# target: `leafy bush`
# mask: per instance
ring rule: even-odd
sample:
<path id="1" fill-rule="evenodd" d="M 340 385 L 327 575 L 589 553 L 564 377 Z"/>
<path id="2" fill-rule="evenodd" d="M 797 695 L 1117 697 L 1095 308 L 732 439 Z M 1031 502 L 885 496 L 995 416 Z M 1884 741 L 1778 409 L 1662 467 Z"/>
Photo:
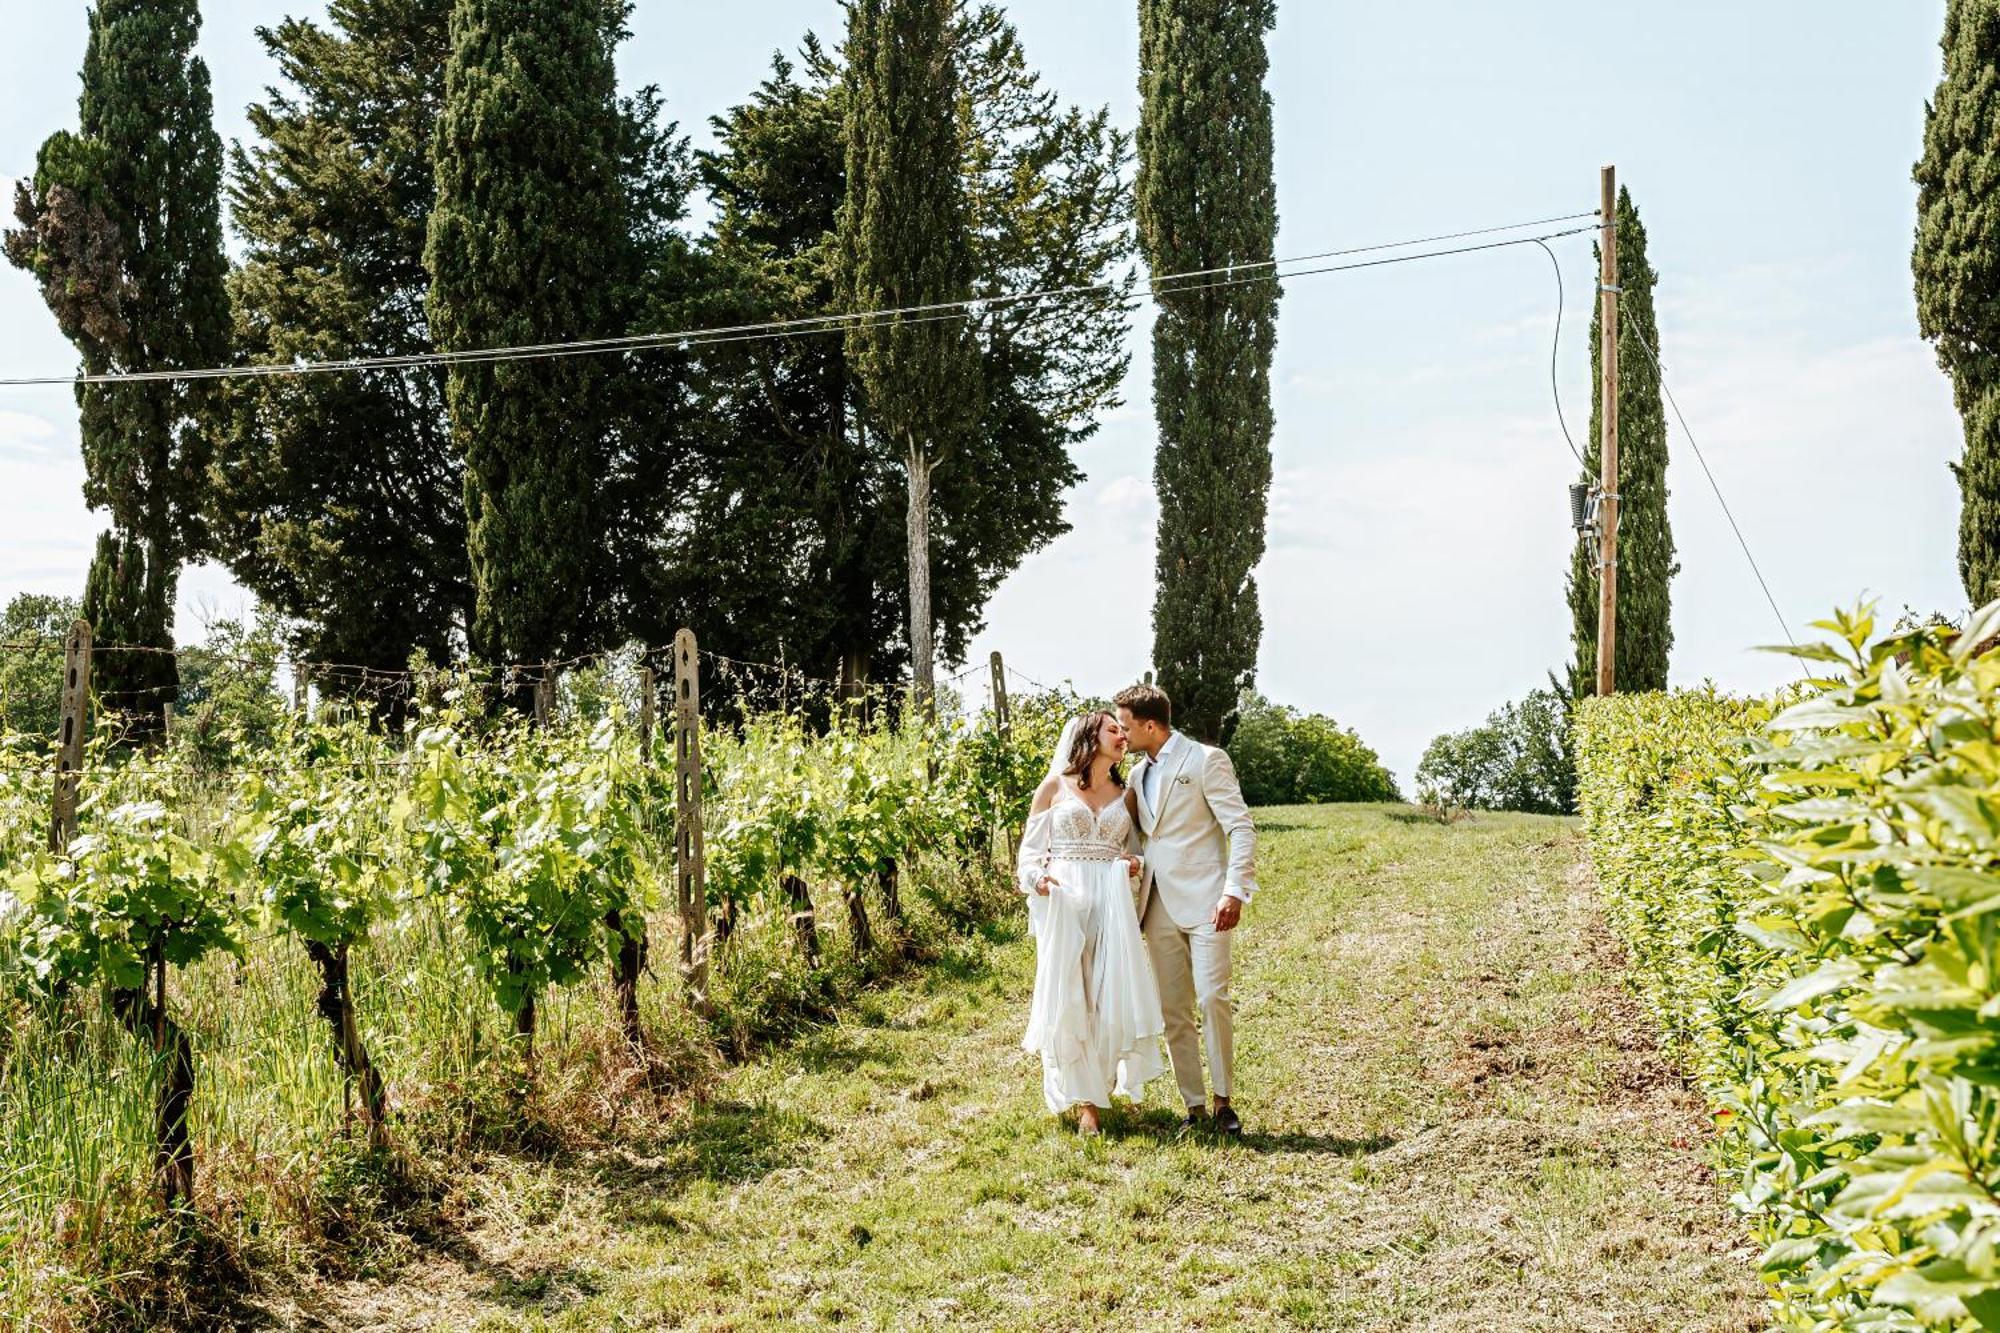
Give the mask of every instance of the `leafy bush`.
<path id="1" fill-rule="evenodd" d="M 1823 623 L 1838 639 L 1800 652 L 1827 671 L 1775 704 L 1743 702 L 1704 692 L 1614 697 L 1584 704 L 1578 730 L 1583 814 L 1598 877 L 1646 998 L 1716 1109 L 1723 1162 L 1739 1183 L 1735 1198 L 1766 1247 L 1761 1268 L 1784 1320 L 1797 1327 L 2000 1328 L 2000 796 L 2000 655 L 1975 652 L 2000 626 L 2000 603 L 1978 612 L 1963 633 L 1923 624 L 1877 639 L 1867 611 Z"/>
<path id="2" fill-rule="evenodd" d="M 1400 800 L 1393 776 L 1382 765 L 1378 756 L 1353 730 L 1341 728 L 1332 718 L 1274 704 L 1258 694 L 1248 694 L 1240 705 L 1236 729 L 1228 747 L 1247 801 L 1253 806 Z"/>
<path id="3" fill-rule="evenodd" d="M 25 593 L 13 597 L 0 614 L 0 642 L 8 646 L 0 651 L 0 730 L 31 738 L 38 744 L 51 743 L 57 729 L 66 635 L 79 613 L 79 603 L 73 599 Z"/>
<path id="4" fill-rule="evenodd" d="M 1570 706 L 1564 697 L 1553 690 L 1539 689 L 1491 714 L 1482 726 L 1436 737 L 1426 749 L 1415 777 L 1424 803 L 1438 806 L 1552 814 L 1572 813 L 1575 807 L 1575 778 L 1570 746 Z"/>
<path id="5" fill-rule="evenodd" d="M 251 625 L 228 617 L 209 622 L 205 644 L 180 652 L 180 683 L 173 743 L 177 761 L 210 768 L 250 761 L 250 756 L 267 753 L 277 740 L 289 710 L 276 688 L 277 665 L 282 654 L 279 623 L 270 611 L 262 608 Z"/>

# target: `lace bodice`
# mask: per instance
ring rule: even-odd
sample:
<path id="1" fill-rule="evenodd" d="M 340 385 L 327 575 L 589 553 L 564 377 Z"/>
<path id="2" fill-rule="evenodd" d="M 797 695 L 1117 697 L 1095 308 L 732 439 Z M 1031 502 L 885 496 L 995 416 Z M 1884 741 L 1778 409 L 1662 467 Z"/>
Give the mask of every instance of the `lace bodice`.
<path id="1" fill-rule="evenodd" d="M 1132 824 L 1123 796 L 1096 813 L 1078 796 L 1065 790 L 1051 806 L 1050 855 L 1056 858 L 1087 859 L 1114 859 L 1125 854 Z"/>

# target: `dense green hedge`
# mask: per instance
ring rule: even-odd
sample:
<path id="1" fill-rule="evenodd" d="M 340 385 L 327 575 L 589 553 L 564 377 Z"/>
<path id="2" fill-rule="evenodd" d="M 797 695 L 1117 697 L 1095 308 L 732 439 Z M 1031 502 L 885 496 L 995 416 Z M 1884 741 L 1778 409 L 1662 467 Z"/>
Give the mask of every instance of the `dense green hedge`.
<path id="1" fill-rule="evenodd" d="M 1802 653 L 1824 674 L 1766 705 L 1705 692 L 1622 696 L 1587 703 L 1578 721 L 1580 801 L 1598 876 L 1648 1002 L 1713 1104 L 1736 1199 L 1766 1247 L 1761 1266 L 1783 1322 L 1795 1327 L 2000 1328 L 2000 865 L 2000 655 L 1972 652 L 2000 623 L 1998 603 L 1959 636 L 1932 626 L 1877 639 L 1867 612 L 1825 622 L 1838 641 Z"/>

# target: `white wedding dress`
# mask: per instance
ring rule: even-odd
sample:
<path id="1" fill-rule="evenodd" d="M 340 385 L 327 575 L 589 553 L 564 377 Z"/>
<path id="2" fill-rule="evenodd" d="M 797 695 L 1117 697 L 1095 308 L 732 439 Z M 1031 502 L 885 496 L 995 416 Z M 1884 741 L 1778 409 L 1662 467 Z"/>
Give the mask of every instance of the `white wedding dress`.
<path id="1" fill-rule="evenodd" d="M 1107 1108 L 1113 1095 L 1139 1101 L 1145 1084 L 1165 1070 L 1160 1044 L 1164 1028 L 1159 997 L 1137 921 L 1132 881 L 1124 857 L 1137 851 L 1133 823 L 1123 796 L 1096 813 L 1065 782 L 1049 809 L 1031 817 L 1017 863 L 1019 885 L 1027 895 L 1037 954 L 1033 999 L 1023 1047 L 1042 1056 L 1044 1099 L 1053 1114 L 1083 1102 Z M 1045 896 L 1033 890 L 1044 874 L 1056 881 Z"/>

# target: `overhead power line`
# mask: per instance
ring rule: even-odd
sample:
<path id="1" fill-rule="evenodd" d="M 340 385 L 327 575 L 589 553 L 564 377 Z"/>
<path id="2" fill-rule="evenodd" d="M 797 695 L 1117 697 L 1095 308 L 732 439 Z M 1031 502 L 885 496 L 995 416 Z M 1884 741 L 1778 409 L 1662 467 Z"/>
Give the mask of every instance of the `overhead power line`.
<path id="1" fill-rule="evenodd" d="M 1553 250 L 1543 241 L 1536 239 L 1536 243 L 1549 258 L 1556 280 L 1557 300 L 1554 335 L 1552 340 L 1550 370 L 1550 381 L 1556 414 L 1566 444 L 1580 466 L 1587 471 L 1589 466 L 1571 436 L 1563 411 L 1559 385 L 1558 370 L 1565 297 L 1561 267 Z"/>
<path id="2" fill-rule="evenodd" d="M 1710 486 L 1764 597 L 1788 642 L 1796 648 L 1797 642 L 1757 562 L 1716 478 L 1686 421 L 1669 387 L 1660 360 L 1636 326 L 1627 323 L 1629 331 L 1655 367 L 1662 392 L 1693 452 Z"/>
<path id="3" fill-rule="evenodd" d="M 519 361 L 668 348 L 687 349 L 738 341 L 838 331 L 885 321 L 915 322 L 966 317 L 1022 304 L 1065 299 L 1126 299 L 1130 276 L 1112 282 L 1074 285 L 961 300 L 714 327 L 491 348 L 344 359 L 181 369 L 0 378 L 0 388 L 279 377 Z M 1226 265 L 1153 276 L 1145 283 L 1150 300 L 1191 291 L 1328 274 L 1547 241 L 1594 230 L 1589 226 L 1341 264 L 1320 264 L 1325 260 L 1411 248 L 1597 217 L 1595 210 L 1248 263 Z M 1286 265 L 1320 265 L 1283 271 Z"/>

